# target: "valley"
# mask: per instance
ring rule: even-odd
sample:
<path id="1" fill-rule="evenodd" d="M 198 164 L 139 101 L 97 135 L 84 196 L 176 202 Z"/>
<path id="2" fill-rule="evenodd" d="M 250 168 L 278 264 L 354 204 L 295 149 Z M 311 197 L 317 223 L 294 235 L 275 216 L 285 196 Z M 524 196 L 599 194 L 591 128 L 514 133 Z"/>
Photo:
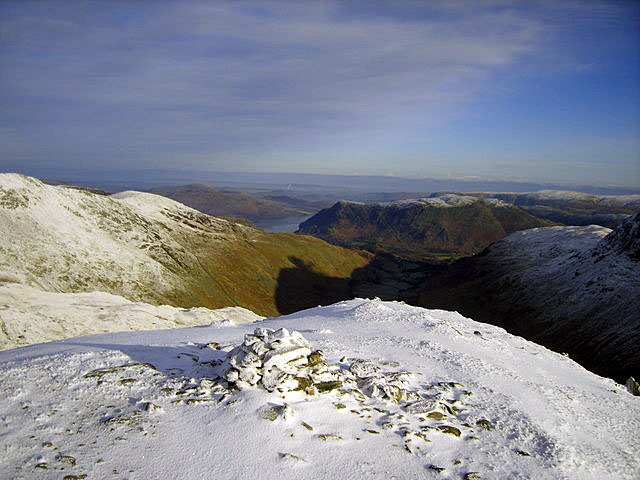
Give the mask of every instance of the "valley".
<path id="1" fill-rule="evenodd" d="M 505 194 L 478 195 L 435 194 L 416 200 L 401 200 L 380 204 L 338 203 L 303 222 L 298 233 L 269 233 L 245 224 L 243 219 L 211 217 L 167 198 L 148 193 L 122 192 L 110 196 L 76 187 L 46 185 L 28 177 L 5 174 L 0 177 L 2 236 L 0 278 L 11 289 L 20 285 L 44 292 L 104 292 L 131 301 L 185 308 L 242 307 L 263 316 L 285 314 L 356 297 L 403 301 L 417 306 L 455 310 L 476 319 L 499 326 L 571 356 L 591 370 L 622 382 L 640 369 L 640 360 L 634 347 L 640 334 L 640 322 L 636 310 L 640 288 L 637 254 L 628 251 L 638 235 L 638 216 L 625 215 L 619 230 L 626 232 L 615 248 L 610 246 L 617 233 L 605 227 L 562 227 L 531 215 L 517 205 L 536 195 L 522 194 L 504 200 Z M 34 342 L 27 325 L 16 314 L 22 307 L 14 300 L 22 295 L 0 290 L 6 306 L 1 315 L 5 345 L 22 345 Z M 635 197 L 600 197 L 548 192 L 538 195 L 554 201 L 555 208 L 566 208 L 567 198 L 603 209 L 637 208 Z M 55 320 L 36 338 L 55 339 L 83 329 L 77 325 L 67 328 Z M 195 185 L 177 189 L 187 193 L 218 192 Z M 232 201 L 225 213 L 242 214 Z M 253 219 L 269 216 L 263 212 Z"/>

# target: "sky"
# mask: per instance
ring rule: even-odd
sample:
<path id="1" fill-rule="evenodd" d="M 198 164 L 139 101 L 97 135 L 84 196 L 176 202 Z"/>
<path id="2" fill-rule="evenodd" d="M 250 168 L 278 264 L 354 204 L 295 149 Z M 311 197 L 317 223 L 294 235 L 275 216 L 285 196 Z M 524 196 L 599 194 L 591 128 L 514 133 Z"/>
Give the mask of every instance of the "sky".
<path id="1" fill-rule="evenodd" d="M 640 3 L 587 1 L 280 1 L 4 1 L 0 2 L 0 170 L 30 172 L 40 169 L 115 170 L 125 175 L 130 170 L 178 169 L 186 171 L 277 172 L 415 177 L 468 177 L 640 187 Z"/>

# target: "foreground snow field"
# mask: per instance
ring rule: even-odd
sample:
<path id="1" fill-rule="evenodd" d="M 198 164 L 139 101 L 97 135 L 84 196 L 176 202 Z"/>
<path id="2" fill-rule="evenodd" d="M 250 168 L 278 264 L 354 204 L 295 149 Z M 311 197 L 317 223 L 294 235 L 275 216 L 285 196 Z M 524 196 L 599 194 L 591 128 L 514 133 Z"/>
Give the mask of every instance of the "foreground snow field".
<path id="1" fill-rule="evenodd" d="M 203 325 L 227 320 L 236 323 L 250 323 L 263 318 L 246 309 L 239 307 L 227 307 L 215 310 L 200 307 L 188 308 L 178 308 L 166 305 L 157 306 L 139 302 L 132 302 L 120 296 L 102 292 L 72 293 L 58 293 L 46 292 L 24 285 L 9 283 L 0 285 L 0 350 L 81 335 L 119 331 L 162 329 Z"/>
<path id="2" fill-rule="evenodd" d="M 467 319 L 455 313 L 411 307 L 400 303 L 357 299 L 250 324 L 219 322 L 206 326 L 172 330 L 94 335 L 0 352 L 0 478 L 126 478 L 130 479 L 289 478 L 444 478 L 565 479 L 637 478 L 640 467 L 640 399 L 627 393 L 622 386 L 588 372 L 569 359 L 497 328 Z M 239 383 L 241 390 L 230 389 L 222 379 L 214 379 L 228 363 L 221 363 L 256 327 L 297 331 L 310 343 L 310 349 L 322 349 L 330 372 L 354 379 L 351 386 L 335 384 L 325 393 L 273 392 Z M 399 384 L 402 394 L 392 399 L 366 386 Z"/>

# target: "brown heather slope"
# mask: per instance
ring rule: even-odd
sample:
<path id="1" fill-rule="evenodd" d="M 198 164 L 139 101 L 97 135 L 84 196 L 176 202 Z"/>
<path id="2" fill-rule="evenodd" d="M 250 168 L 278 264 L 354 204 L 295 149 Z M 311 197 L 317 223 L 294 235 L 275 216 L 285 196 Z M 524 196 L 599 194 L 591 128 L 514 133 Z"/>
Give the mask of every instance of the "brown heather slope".
<path id="1" fill-rule="evenodd" d="M 238 217 L 247 219 L 253 222 L 309 214 L 310 212 L 251 195 L 245 193 L 220 189 L 201 184 L 193 184 L 181 186 L 163 186 L 152 188 L 149 192 L 172 199 L 206 214 L 219 217 Z"/>
<path id="2" fill-rule="evenodd" d="M 130 300 L 184 307 L 202 306 L 211 308 L 242 306 L 262 315 L 276 315 L 350 298 L 349 279 L 355 271 L 370 263 L 371 254 L 336 247 L 316 238 L 291 234 L 270 234 L 254 228 L 209 216 L 161 196 L 138 192 L 123 192 L 108 197 L 68 188 L 49 186 L 33 178 L 12 174 L 0 174 L 0 281 L 20 283 L 46 291 L 59 292 L 102 291 L 122 296 Z"/>

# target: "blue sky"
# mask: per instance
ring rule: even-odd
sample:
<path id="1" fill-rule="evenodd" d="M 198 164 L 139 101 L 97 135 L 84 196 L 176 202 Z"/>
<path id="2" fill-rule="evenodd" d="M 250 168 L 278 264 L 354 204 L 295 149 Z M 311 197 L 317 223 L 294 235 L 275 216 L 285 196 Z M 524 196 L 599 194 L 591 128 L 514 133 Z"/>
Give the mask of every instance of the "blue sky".
<path id="1" fill-rule="evenodd" d="M 385 175 L 416 177 L 474 177 L 640 187 L 640 10 L 637 2 L 559 1 L 475 1 L 305 2 L 19 1 L 0 4 L 0 169 L 28 171 L 39 168 L 96 170 L 167 169 Z"/>

